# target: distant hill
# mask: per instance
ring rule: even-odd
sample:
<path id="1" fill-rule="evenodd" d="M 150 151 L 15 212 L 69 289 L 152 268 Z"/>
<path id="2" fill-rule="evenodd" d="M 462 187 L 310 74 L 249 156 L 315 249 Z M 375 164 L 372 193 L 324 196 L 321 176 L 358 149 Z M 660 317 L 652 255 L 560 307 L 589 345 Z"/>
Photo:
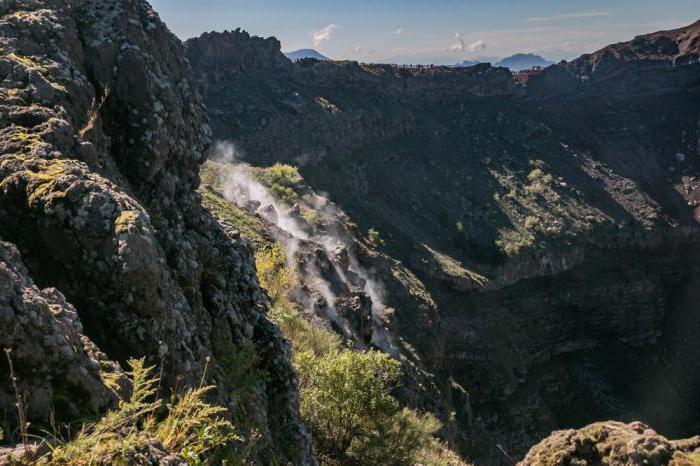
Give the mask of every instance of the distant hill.
<path id="1" fill-rule="evenodd" d="M 331 59 L 325 56 L 319 52 L 313 49 L 301 49 L 294 51 L 285 53 L 286 57 L 293 61 L 306 58 L 311 58 L 316 59 L 322 61 L 330 61 Z"/>
<path id="2" fill-rule="evenodd" d="M 535 66 L 547 67 L 555 63 L 545 59 L 541 56 L 529 53 L 525 54 L 519 53 L 503 59 L 500 61 L 495 63 L 494 66 L 504 67 L 508 68 L 512 71 L 518 71 L 531 68 Z"/>
<path id="3" fill-rule="evenodd" d="M 483 63 L 482 61 L 474 60 L 465 60 L 465 61 L 458 63 L 453 66 L 458 67 L 469 67 L 477 65 Z"/>

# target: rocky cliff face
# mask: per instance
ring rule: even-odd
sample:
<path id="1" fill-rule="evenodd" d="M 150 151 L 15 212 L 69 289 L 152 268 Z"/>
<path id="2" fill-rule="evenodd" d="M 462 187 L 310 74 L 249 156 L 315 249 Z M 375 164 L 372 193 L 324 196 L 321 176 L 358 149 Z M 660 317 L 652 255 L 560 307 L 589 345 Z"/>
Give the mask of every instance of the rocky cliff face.
<path id="1" fill-rule="evenodd" d="M 59 422 L 104 410 L 117 400 L 110 382 L 121 379 L 118 363 L 137 356 L 162 367 L 163 389 L 198 385 L 202 377 L 217 385 L 216 402 L 229 408 L 232 419 L 245 409 L 267 447 L 261 448 L 260 461 L 311 462 L 307 436 L 297 417 L 296 389 L 286 344 L 267 318 L 249 244 L 234 233 L 228 235 L 202 206 L 197 192 L 199 167 L 210 144 L 210 130 L 182 47 L 144 0 L 5 1 L 0 7 L 0 148 L 0 249 L 2 344 L 10 348 L 20 394 L 26 393 L 30 419 L 36 424 L 48 423 L 49 410 L 60 406 Z M 252 394 L 243 400 L 228 372 L 226 361 L 246 348 L 254 348 L 259 360 L 256 368 L 269 375 L 256 382 Z M 11 418 L 16 412 L 7 362 L 0 363 L 0 407 Z"/>
<path id="2" fill-rule="evenodd" d="M 386 241 L 382 252 L 406 264 L 436 305 L 435 332 L 429 339 L 416 323 L 418 305 L 389 290 L 385 302 L 396 309 L 394 333 L 415 348 L 427 371 L 435 375 L 446 399 L 452 400 L 464 451 L 491 464 L 511 462 L 554 428 L 581 426 L 603 418 L 642 419 L 671 437 L 688 436 L 700 430 L 697 369 L 698 343 L 689 333 L 697 330 L 698 182 L 700 163 L 697 64 L 695 26 L 640 38 L 568 64 L 552 67 L 518 88 L 507 71 L 484 66 L 461 70 L 410 70 L 342 62 L 285 64 L 275 42 L 236 34 L 205 35 L 186 44 L 202 87 L 216 138 L 233 140 L 247 161 L 263 166 L 279 160 L 297 165 L 311 187 L 328 193 L 364 231 L 375 227 Z M 213 64 L 202 58 L 201 50 L 233 70 L 229 80 L 207 73 Z M 253 50 L 265 57 L 236 66 L 237 57 L 248 57 Z"/>
<path id="3" fill-rule="evenodd" d="M 528 91 L 531 95 L 541 97 L 562 96 L 561 93 L 575 89 L 579 93 L 594 95 L 602 93 L 619 95 L 668 93 L 672 89 L 697 84 L 697 77 L 700 66 L 700 21 L 683 28 L 639 36 L 631 41 L 608 46 L 594 53 L 585 55 L 568 63 L 564 63 L 551 67 L 529 80 Z"/>

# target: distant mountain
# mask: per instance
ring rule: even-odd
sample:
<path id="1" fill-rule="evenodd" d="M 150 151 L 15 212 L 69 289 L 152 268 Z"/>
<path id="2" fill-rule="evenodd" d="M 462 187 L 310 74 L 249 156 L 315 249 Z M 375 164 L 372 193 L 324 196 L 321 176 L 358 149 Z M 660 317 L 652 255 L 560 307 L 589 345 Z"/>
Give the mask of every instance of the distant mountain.
<path id="1" fill-rule="evenodd" d="M 477 65 L 483 63 L 482 61 L 474 60 L 465 60 L 465 61 L 458 63 L 453 66 L 458 67 L 469 67 Z"/>
<path id="2" fill-rule="evenodd" d="M 518 71 L 532 68 L 536 66 L 546 67 L 555 63 L 549 61 L 538 55 L 527 53 L 528 54 L 519 53 L 503 59 L 500 61 L 495 63 L 494 66 L 504 67 L 508 68 L 512 71 Z"/>
<path id="3" fill-rule="evenodd" d="M 330 61 L 331 59 L 325 56 L 319 52 L 313 49 L 301 49 L 294 51 L 285 53 L 286 57 L 293 61 L 306 58 L 311 58 L 316 59 L 320 61 Z"/>
<path id="4" fill-rule="evenodd" d="M 470 60 L 465 60 L 452 66 L 456 67 L 467 67 L 474 66 L 480 64 L 491 64 L 496 62 L 500 60 L 500 57 L 481 56 L 483 57 L 476 57 Z"/>

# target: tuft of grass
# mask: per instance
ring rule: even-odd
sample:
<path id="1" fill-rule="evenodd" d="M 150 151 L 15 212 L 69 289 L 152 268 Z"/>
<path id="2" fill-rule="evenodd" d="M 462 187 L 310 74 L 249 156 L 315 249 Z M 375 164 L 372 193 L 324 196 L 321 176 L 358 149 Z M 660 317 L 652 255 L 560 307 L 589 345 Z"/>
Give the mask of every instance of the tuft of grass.
<path id="1" fill-rule="evenodd" d="M 155 424 L 152 428 L 156 438 L 170 451 L 178 451 L 187 459 L 199 458 L 204 454 L 218 447 L 224 446 L 240 439 L 236 434 L 234 426 L 221 415 L 228 411 L 223 407 L 211 405 L 204 401 L 206 395 L 216 387 L 207 386 L 188 390 L 176 398 L 173 403 L 168 404 L 168 415 L 162 422 Z"/>
<path id="2" fill-rule="evenodd" d="M 233 425 L 220 415 L 227 409 L 208 404 L 204 398 L 214 387 L 202 387 L 191 389 L 173 397 L 172 402 L 164 407 L 162 401 L 156 398 L 158 379 L 153 376 L 154 367 L 147 367 L 143 359 L 131 359 L 129 363 L 131 370 L 128 374 L 132 381 L 132 390 L 129 398 L 120 402 L 118 409 L 111 411 L 96 423 L 84 426 L 74 439 L 54 447 L 50 456 L 39 461 L 39 465 L 52 465 L 129 464 L 129 458 L 155 441 L 160 443 L 170 451 L 179 454 L 193 464 L 207 464 L 205 454 L 219 447 L 239 440 Z"/>
<path id="3" fill-rule="evenodd" d="M 111 89 L 107 86 L 103 86 L 104 90 L 102 95 L 99 101 L 94 96 L 92 102 L 91 107 L 88 113 L 86 123 L 85 125 L 79 132 L 81 139 L 85 139 L 85 137 L 89 132 L 93 130 L 98 120 L 100 113 L 101 109 L 110 95 Z"/>

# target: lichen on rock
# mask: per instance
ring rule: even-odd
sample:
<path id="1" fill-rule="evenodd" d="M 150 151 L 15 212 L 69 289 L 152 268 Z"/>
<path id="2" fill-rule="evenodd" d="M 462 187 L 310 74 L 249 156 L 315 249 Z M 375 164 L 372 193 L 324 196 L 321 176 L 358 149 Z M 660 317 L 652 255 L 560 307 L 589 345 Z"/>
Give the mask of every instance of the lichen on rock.
<path id="1" fill-rule="evenodd" d="M 197 192 L 199 167 L 210 144 L 210 129 L 179 39 L 172 35 L 144 0 L 9 0 L 0 5 L 0 236 L 4 241 L 0 271 L 13 274 L 9 283 L 21 283 L 2 291 L 9 307 L 2 307 L 3 330 L 0 342 L 14 350 L 20 383 L 27 389 L 30 420 L 38 426 L 49 424 L 48 410 L 57 398 L 65 407 L 65 421 L 103 412 L 116 401 L 114 391 L 120 387 L 119 364 L 138 356 L 162 368 L 161 390 L 200 385 L 202 378 L 218 387 L 212 399 L 229 410 L 227 417 L 240 421 L 244 409 L 256 423 L 243 433 L 257 432 L 262 440 L 253 454 L 259 462 L 278 461 L 312 465 L 308 435 L 299 420 L 295 382 L 285 341 L 266 316 L 266 304 L 256 278 L 251 248 L 239 238 L 231 238 L 203 207 Z M 245 401 L 224 382 L 222 361 L 249 346 L 257 350 L 257 370 L 265 372 Z M 12 417 L 14 400 L 7 386 L 8 367 L 0 362 L 0 407 Z M 13 327 L 24 333 L 4 332 Z"/>

